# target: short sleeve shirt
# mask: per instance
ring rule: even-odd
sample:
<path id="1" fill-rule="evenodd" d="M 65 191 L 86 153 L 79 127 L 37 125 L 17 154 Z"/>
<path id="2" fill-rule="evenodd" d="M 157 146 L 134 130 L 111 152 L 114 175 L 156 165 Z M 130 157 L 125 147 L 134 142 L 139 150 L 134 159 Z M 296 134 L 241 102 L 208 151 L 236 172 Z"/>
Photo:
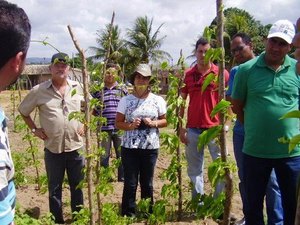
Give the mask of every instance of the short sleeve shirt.
<path id="1" fill-rule="evenodd" d="M 107 119 L 106 124 L 105 124 L 101 127 L 102 131 L 106 131 L 115 130 L 115 120 L 117 107 L 119 102 L 122 97 L 127 95 L 129 93 L 128 92 L 125 86 L 118 85 L 118 83 L 117 83 L 111 88 L 104 87 L 103 92 L 103 102 L 102 117 L 106 118 Z M 98 99 L 101 100 L 102 96 L 101 97 L 102 93 L 101 91 L 98 91 L 92 94 L 93 97 Z M 101 111 L 100 107 L 99 107 L 95 109 L 96 115 L 97 116 L 99 116 Z"/>
<path id="2" fill-rule="evenodd" d="M 12 160 L 10 148 L 8 140 L 7 129 L 7 120 L 4 113 L 0 107 L 0 166 L 0 197 L 1 195 L 0 202 L 0 224 L 9 224 L 13 221 L 14 215 L 14 211 L 16 196 L 15 186 L 13 182 L 14 170 L 14 165 Z"/>
<path id="3" fill-rule="evenodd" d="M 230 72 L 228 84 L 228 88 L 226 92 L 227 97 L 228 96 L 231 96 L 232 92 L 233 85 L 234 79 L 235 76 L 238 69 L 238 66 L 233 67 L 230 71 Z M 236 120 L 233 130 L 236 134 L 237 133 L 241 135 L 244 135 L 244 127 L 242 123 L 238 120 Z"/>
<path id="4" fill-rule="evenodd" d="M 166 103 L 164 99 L 160 96 L 150 93 L 147 98 L 143 99 L 138 98 L 131 94 L 122 98 L 119 103 L 117 110 L 121 114 L 125 115 L 125 122 L 132 122 L 136 118 L 150 118 L 153 120 L 157 120 L 159 116 L 166 115 Z M 138 129 L 127 131 L 125 131 L 122 141 L 122 146 L 126 148 L 137 149 L 159 149 L 159 132 L 158 128 L 153 128 L 147 127 L 143 129 Z"/>
<path id="5" fill-rule="evenodd" d="M 48 138 L 44 142 L 47 149 L 54 153 L 59 153 L 77 150 L 83 146 L 83 142 L 82 138 L 77 132 L 83 125 L 76 119 L 69 120 L 70 113 L 75 112 L 80 112 L 82 100 L 84 100 L 82 88 L 79 83 L 71 80 L 67 81 L 67 85 L 64 97 L 62 97 L 52 84 L 52 80 L 48 80 L 34 87 L 24 99 L 20 105 L 19 108 L 20 113 L 25 116 L 29 116 L 32 111 L 37 107 L 39 112 L 40 125 L 44 130 Z"/>
<path id="6" fill-rule="evenodd" d="M 184 81 L 185 86 L 181 90 L 182 93 L 189 95 L 189 103 L 187 117 L 187 128 L 210 128 L 214 126 L 219 125 L 219 117 L 215 116 L 211 118 L 210 114 L 215 106 L 219 102 L 218 91 L 218 86 L 217 82 L 211 82 L 202 93 L 202 90 L 201 90 L 206 77 L 211 73 L 218 77 L 219 68 L 212 63 L 210 71 L 206 74 L 199 73 L 196 65 L 187 71 L 185 76 Z M 228 71 L 224 70 L 225 81 L 227 85 L 229 77 Z"/>
<path id="7" fill-rule="evenodd" d="M 288 56 L 285 57 L 284 62 L 278 70 L 276 71 L 266 65 L 264 59 L 266 53 L 262 53 L 260 56 L 245 63 L 240 66 L 236 74 L 234 81 L 233 89 L 231 97 L 234 99 L 239 99 L 245 103 L 244 112 L 244 117 L 245 139 L 243 152 L 254 157 L 267 158 L 283 158 L 296 156 L 300 155 L 300 149 L 298 145 L 290 154 L 288 150 L 288 144 L 279 142 L 279 139 L 283 137 L 289 139 L 299 134 L 299 119 L 293 118 L 280 120 L 279 118 L 291 111 L 299 109 L 299 97 L 300 77 L 296 74 L 295 67 L 296 61 Z"/>

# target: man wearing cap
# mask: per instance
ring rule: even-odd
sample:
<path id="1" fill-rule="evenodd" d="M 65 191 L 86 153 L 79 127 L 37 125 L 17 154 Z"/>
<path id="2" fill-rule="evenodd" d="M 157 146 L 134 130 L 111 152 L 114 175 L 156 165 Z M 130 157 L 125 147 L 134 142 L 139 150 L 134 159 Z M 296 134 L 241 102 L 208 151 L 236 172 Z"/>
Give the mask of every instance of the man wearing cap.
<path id="1" fill-rule="evenodd" d="M 280 20 L 273 24 L 267 37 L 265 51 L 260 56 L 240 65 L 235 77 L 231 98 L 233 103 L 233 110 L 237 113 L 237 117 L 240 122 L 244 124 L 245 133 L 245 137 L 243 149 L 243 165 L 245 190 L 248 206 L 245 212 L 246 224 L 264 224 L 263 211 L 263 202 L 268 182 L 272 169 L 274 169 L 278 180 L 280 191 L 281 191 L 284 219 L 283 224 L 290 225 L 294 224 L 296 205 L 296 191 L 297 181 L 300 170 L 300 147 L 296 146 L 292 151 L 289 151 L 287 142 L 282 140 L 289 139 L 294 136 L 299 134 L 299 123 L 298 119 L 286 119 L 280 120 L 280 117 L 288 112 L 299 109 L 299 100 L 300 77 L 296 74 L 295 69 L 296 61 L 287 55 L 291 48 L 291 44 L 295 31 L 294 26 L 290 21 L 284 20 Z"/>
<path id="2" fill-rule="evenodd" d="M 50 68 L 52 78 L 34 87 L 24 99 L 19 106 L 19 111 L 26 123 L 34 135 L 44 141 L 45 164 L 48 180 L 49 202 L 50 212 L 54 215 L 56 223 L 64 223 L 62 207 L 62 186 L 65 170 L 67 173 L 71 195 L 71 206 L 72 212 L 79 211 L 82 204 L 83 206 L 83 194 L 81 189 L 77 187 L 83 179 L 83 175 L 84 159 L 79 151 L 83 146 L 82 136 L 84 132 L 83 126 L 79 121 L 74 119 L 70 120 L 68 117 L 70 113 L 80 111 L 81 103 L 83 99 L 82 89 L 79 83 L 71 80 L 67 79 L 69 71 L 68 59 L 68 55 L 64 53 L 57 53 L 52 56 Z M 40 127 L 33 121 L 30 115 L 35 108 L 38 108 L 39 112 Z"/>
<path id="3" fill-rule="evenodd" d="M 278 225 L 283 223 L 283 213 L 281 201 L 281 196 L 275 172 L 276 171 L 272 170 L 269 182 L 267 186 L 266 193 L 266 209 L 268 220 L 268 225 Z M 243 152 L 242 152 L 244 140 L 244 129 L 243 124 L 236 120 L 233 130 L 233 144 L 234 154 L 236 162 L 238 169 L 238 175 L 240 179 L 239 188 L 242 201 L 243 205 L 243 212 L 245 209 L 248 205 L 245 197 L 243 171 L 242 162 L 243 156 Z M 241 32 L 236 34 L 232 37 L 231 46 L 231 52 L 234 59 L 237 64 L 241 64 L 247 62 L 255 57 L 253 50 L 253 45 L 250 37 L 245 33 Z M 234 78 L 238 69 L 237 65 L 230 70 L 230 76 L 228 84 L 228 89 L 226 93 L 226 98 L 231 102 L 231 97 L 232 89 Z M 244 218 L 241 220 L 236 222 L 235 225 L 241 225 L 246 223 Z"/>

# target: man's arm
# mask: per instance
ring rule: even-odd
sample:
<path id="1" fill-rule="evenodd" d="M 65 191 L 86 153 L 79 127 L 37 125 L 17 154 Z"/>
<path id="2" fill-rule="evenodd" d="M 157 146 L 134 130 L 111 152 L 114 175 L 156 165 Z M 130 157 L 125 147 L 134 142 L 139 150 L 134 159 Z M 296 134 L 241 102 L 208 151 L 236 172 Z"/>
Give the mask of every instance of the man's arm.
<path id="1" fill-rule="evenodd" d="M 233 106 L 232 108 L 233 112 L 237 115 L 237 119 L 243 124 L 244 124 L 244 107 L 245 103 L 242 101 L 238 99 L 231 99 Z"/>
<path id="2" fill-rule="evenodd" d="M 184 128 L 183 127 L 182 121 L 180 119 L 179 122 L 179 136 L 182 143 L 187 144 L 186 129 Z M 182 120 L 184 116 L 185 107 L 183 106 L 181 106 L 179 112 L 179 116 Z M 187 99 L 187 94 L 182 92 L 181 93 L 181 97 L 182 97 L 184 101 L 185 100 Z"/>
<path id="3" fill-rule="evenodd" d="M 29 116 L 25 116 L 21 114 L 22 117 L 24 121 L 32 132 L 34 128 L 34 135 L 38 137 L 43 140 L 47 139 L 47 135 L 45 133 L 43 128 L 37 128 L 35 124 L 30 115 Z"/>

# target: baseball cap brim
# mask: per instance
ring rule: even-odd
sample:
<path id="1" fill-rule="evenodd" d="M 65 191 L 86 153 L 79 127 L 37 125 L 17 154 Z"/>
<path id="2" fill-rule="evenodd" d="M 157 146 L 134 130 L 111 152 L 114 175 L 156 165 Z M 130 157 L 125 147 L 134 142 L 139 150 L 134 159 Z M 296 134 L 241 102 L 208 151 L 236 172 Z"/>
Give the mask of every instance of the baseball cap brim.
<path id="1" fill-rule="evenodd" d="M 280 38 L 284 40 L 289 44 L 293 43 L 292 42 L 292 39 L 290 35 L 285 34 L 281 32 L 277 32 L 275 33 L 270 34 L 266 37 L 269 38 L 277 37 Z"/>
<path id="2" fill-rule="evenodd" d="M 69 59 L 68 55 L 65 53 L 60 52 L 55 54 L 54 54 L 51 59 L 51 63 L 55 63 L 59 62 L 63 63 L 67 63 Z"/>

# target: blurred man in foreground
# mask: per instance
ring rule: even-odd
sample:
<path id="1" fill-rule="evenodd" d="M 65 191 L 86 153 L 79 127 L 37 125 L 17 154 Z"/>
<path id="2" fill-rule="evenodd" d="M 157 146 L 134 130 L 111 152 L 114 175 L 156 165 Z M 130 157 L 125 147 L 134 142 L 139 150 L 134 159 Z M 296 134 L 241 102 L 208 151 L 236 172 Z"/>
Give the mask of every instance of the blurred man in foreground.
<path id="1" fill-rule="evenodd" d="M 16 81 L 24 68 L 25 60 L 30 41 L 31 27 L 29 20 L 24 10 L 18 7 L 17 5 L 9 3 L 6 1 L 0 1 L 0 91 L 5 90 L 8 86 Z M 13 180 L 14 172 L 14 166 L 12 161 L 7 132 L 7 123 L 5 115 L 2 109 L 0 107 L 0 197 L 0 224 L 3 225 L 13 224 L 15 207 L 16 192 Z"/>

